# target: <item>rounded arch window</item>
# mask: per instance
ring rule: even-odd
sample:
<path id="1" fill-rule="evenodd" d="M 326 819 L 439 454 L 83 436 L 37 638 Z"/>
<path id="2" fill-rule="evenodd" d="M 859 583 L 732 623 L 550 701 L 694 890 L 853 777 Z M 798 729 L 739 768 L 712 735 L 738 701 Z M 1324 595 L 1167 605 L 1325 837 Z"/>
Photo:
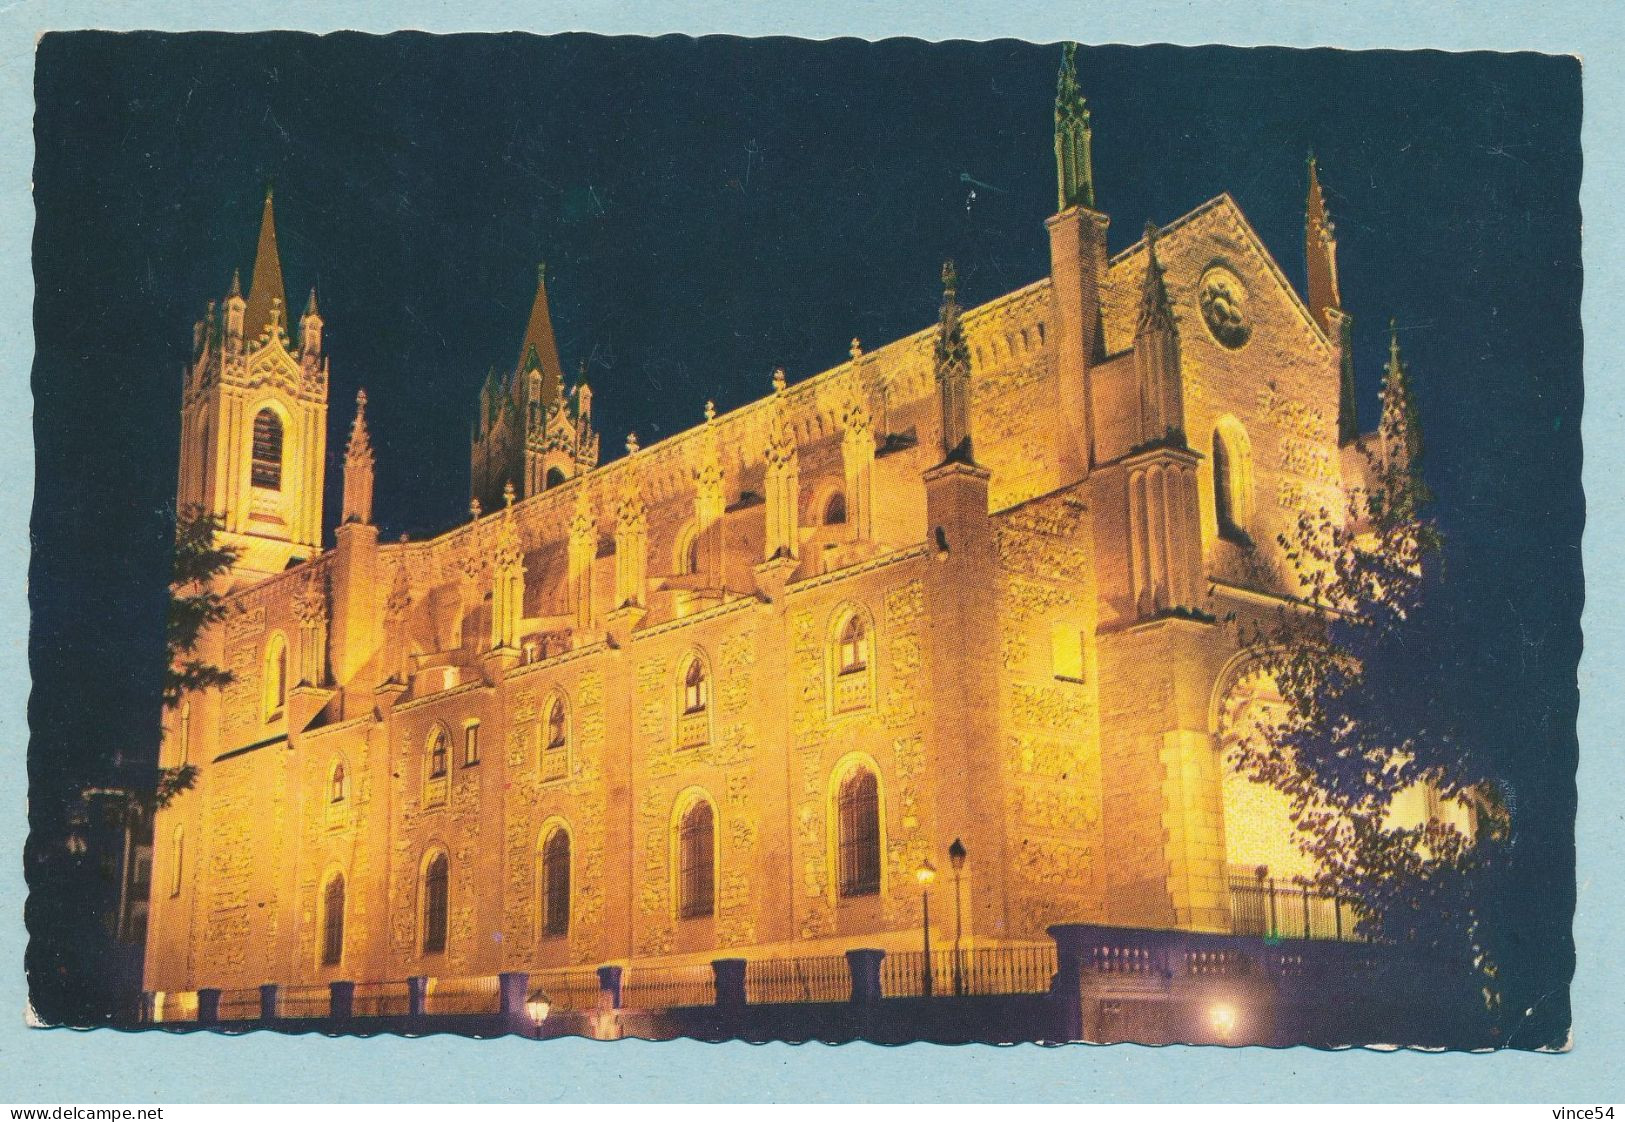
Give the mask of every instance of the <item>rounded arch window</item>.
<path id="1" fill-rule="evenodd" d="M 322 911 L 323 920 L 321 966 L 338 966 L 342 960 L 344 936 L 345 882 L 343 873 L 335 872 L 328 880 L 323 892 Z"/>
<path id="2" fill-rule="evenodd" d="M 288 651 L 285 637 L 278 632 L 273 634 L 267 643 L 264 658 L 263 703 L 265 719 L 269 721 L 281 716 L 286 703 L 288 668 Z"/>
<path id="3" fill-rule="evenodd" d="M 449 861 L 444 850 L 433 854 L 425 864 L 422 881 L 422 953 L 427 954 L 442 953 L 446 950 L 449 915 Z"/>
<path id="4" fill-rule="evenodd" d="M 545 832 L 540 848 L 541 930 L 544 938 L 555 938 L 567 935 L 569 930 L 571 899 L 571 838 L 568 828 L 562 823 L 556 823 Z"/>
<path id="5" fill-rule="evenodd" d="M 556 466 L 549 468 L 545 475 L 544 484 L 544 489 L 551 489 L 559 486 L 566 482 L 566 476 L 563 470 Z"/>
<path id="6" fill-rule="evenodd" d="M 848 519 L 846 497 L 843 491 L 835 491 L 826 501 L 822 515 L 822 520 L 825 525 L 844 525 Z"/>
<path id="7" fill-rule="evenodd" d="M 683 714 L 692 715 L 705 712 L 709 706 L 710 692 L 709 676 L 703 660 L 696 655 L 691 657 L 684 672 L 683 681 Z"/>
<path id="8" fill-rule="evenodd" d="M 1245 429 L 1235 418 L 1227 416 L 1219 421 L 1214 429 L 1211 446 L 1214 502 L 1217 532 L 1221 538 L 1243 544 L 1249 544 L 1248 528 L 1251 512 L 1252 487 L 1250 447 Z"/>
<path id="9" fill-rule="evenodd" d="M 253 426 L 253 439 L 251 457 L 251 483 L 253 487 L 276 491 L 281 489 L 284 435 L 282 419 L 275 409 L 267 405 L 255 415 Z"/>
<path id="10" fill-rule="evenodd" d="M 850 769 L 839 782 L 836 797 L 836 850 L 838 874 L 838 892 L 841 897 L 853 897 L 877 894 L 880 890 L 881 848 L 879 782 L 875 772 L 865 764 L 858 764 Z"/>
<path id="11" fill-rule="evenodd" d="M 863 673 L 869 666 L 869 638 L 866 618 L 861 613 L 853 611 L 842 626 L 837 639 L 837 671 L 841 675 Z"/>
<path id="12" fill-rule="evenodd" d="M 679 816 L 676 833 L 677 865 L 677 912 L 680 919 L 708 917 L 714 914 L 715 856 L 715 819 L 713 807 L 708 797 L 697 794 Z"/>
<path id="13" fill-rule="evenodd" d="M 437 725 L 430 734 L 427 746 L 427 758 L 428 774 L 430 778 L 440 778 L 446 776 L 448 769 L 449 745 L 449 736 L 444 728 Z"/>

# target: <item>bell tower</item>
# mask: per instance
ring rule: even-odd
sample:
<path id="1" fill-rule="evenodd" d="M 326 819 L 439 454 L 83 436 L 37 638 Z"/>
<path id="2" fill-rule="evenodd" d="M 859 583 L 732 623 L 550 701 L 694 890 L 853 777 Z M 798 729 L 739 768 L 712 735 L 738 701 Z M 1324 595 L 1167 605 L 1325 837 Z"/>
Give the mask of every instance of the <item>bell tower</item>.
<path id="1" fill-rule="evenodd" d="M 177 496 L 179 507 L 198 505 L 222 518 L 221 541 L 240 550 L 233 583 L 250 583 L 320 551 L 329 366 L 322 349 L 322 323 L 313 289 L 296 329 L 289 321 L 276 234 L 272 192 L 267 189 L 255 259 L 246 299 L 236 273 L 223 304 L 209 303 L 205 317 L 194 326 L 193 354 L 183 377 L 180 469 Z"/>

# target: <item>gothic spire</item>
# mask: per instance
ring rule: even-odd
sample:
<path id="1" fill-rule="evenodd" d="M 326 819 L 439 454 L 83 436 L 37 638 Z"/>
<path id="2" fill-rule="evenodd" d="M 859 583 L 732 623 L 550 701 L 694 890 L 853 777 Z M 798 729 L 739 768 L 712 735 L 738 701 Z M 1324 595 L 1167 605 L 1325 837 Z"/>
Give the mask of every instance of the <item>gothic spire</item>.
<path id="1" fill-rule="evenodd" d="M 1335 228 L 1327 209 L 1318 175 L 1318 163 L 1312 152 L 1307 159 L 1308 175 L 1305 227 L 1305 246 L 1308 282 L 1308 297 L 1309 309 L 1315 321 L 1331 337 L 1335 332 L 1328 310 L 1341 308 L 1337 270 Z"/>
<path id="2" fill-rule="evenodd" d="M 267 187 L 262 214 L 262 220 L 244 319 L 245 336 L 252 337 L 271 325 L 273 302 L 285 309 L 286 299 L 275 228 L 272 191 Z"/>
<path id="3" fill-rule="evenodd" d="M 1389 355 L 1381 392 L 1381 418 L 1379 434 L 1385 466 L 1390 470 L 1411 471 L 1421 454 L 1420 432 L 1409 372 L 1401 356 L 1396 323 L 1391 319 Z"/>
<path id="4" fill-rule="evenodd" d="M 1144 230 L 1147 249 L 1147 264 L 1142 289 L 1141 302 L 1138 320 L 1138 331 L 1143 332 L 1149 330 L 1173 330 L 1175 323 L 1165 281 L 1165 272 L 1156 254 L 1157 226 L 1149 222 Z"/>
<path id="5" fill-rule="evenodd" d="M 341 524 L 355 523 L 370 524 L 372 516 L 372 504 L 374 455 L 365 418 L 366 392 L 358 389 L 356 400 L 356 412 L 346 450 L 344 464 Z"/>
<path id="6" fill-rule="evenodd" d="M 316 288 L 312 286 L 303 315 L 303 317 L 308 317 L 320 314 L 318 307 Z"/>
<path id="7" fill-rule="evenodd" d="M 240 269 L 234 269 L 230 286 L 228 293 L 228 299 L 233 298 L 240 298 L 242 294 L 241 288 Z"/>
<path id="8" fill-rule="evenodd" d="M 1075 64 L 1076 43 L 1064 43 L 1055 104 L 1055 148 L 1058 178 L 1058 211 L 1064 211 L 1076 205 L 1092 209 L 1096 206 L 1092 169 L 1090 112 L 1078 85 Z"/>
<path id="9" fill-rule="evenodd" d="M 942 449 L 945 460 L 974 463 L 969 414 L 970 376 L 970 351 L 964 337 L 960 307 L 957 301 L 957 274 L 953 261 L 946 261 L 942 271 L 943 294 L 935 352 L 935 369 L 941 407 Z"/>
<path id="10" fill-rule="evenodd" d="M 544 413 L 560 399 L 563 376 L 550 315 L 545 278 L 545 262 L 537 266 L 537 286 L 532 309 L 519 352 L 519 374 L 527 374 L 533 369 L 541 371 L 542 385 L 540 405 Z"/>

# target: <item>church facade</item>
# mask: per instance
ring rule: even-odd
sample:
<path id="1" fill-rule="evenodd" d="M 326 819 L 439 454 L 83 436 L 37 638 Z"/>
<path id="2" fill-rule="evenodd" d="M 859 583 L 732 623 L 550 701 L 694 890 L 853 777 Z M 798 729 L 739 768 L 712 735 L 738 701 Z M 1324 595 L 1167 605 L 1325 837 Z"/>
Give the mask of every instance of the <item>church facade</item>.
<path id="1" fill-rule="evenodd" d="M 1112 257 L 1093 188 L 1088 114 L 1068 51 L 1056 103 L 1057 212 L 1048 219 L 1050 275 L 978 307 L 960 308 L 950 266 L 937 323 L 808 378 L 764 377 L 762 399 L 720 415 L 707 404 L 688 431 L 601 464 L 589 386 L 563 373 L 541 277 L 514 369 L 486 379 L 472 432 L 470 521 L 427 541 L 381 542 L 372 515 L 373 445 L 359 398 L 344 453 L 343 509 L 332 546 L 321 537 L 329 369 L 314 292 L 297 324 L 289 320 L 269 196 L 247 297 L 238 283 L 198 326 L 183 395 L 179 501 L 218 513 L 240 557 L 229 583 L 230 611 L 201 654 L 236 677 L 167 715 L 162 763 L 197 765 L 200 779 L 157 820 L 146 990 L 488 975 L 603 963 L 676 963 L 918 947 L 924 866 L 938 866 L 933 916 L 959 917 L 966 946 L 1034 943 L 1063 921 L 1226 933 L 1235 927 L 1234 878 L 1303 874 L 1280 800 L 1226 770 L 1225 745 L 1264 696 L 1234 624 L 1270 619 L 1293 591 L 1278 537 L 1309 507 L 1340 509 L 1367 469 L 1354 411 L 1349 322 L 1338 291 L 1335 240 L 1311 162 L 1306 222 L 1309 292 L 1297 294 L 1229 196 L 1213 199 Z M 967 857 L 950 877 L 948 851 L 957 840 Z"/>

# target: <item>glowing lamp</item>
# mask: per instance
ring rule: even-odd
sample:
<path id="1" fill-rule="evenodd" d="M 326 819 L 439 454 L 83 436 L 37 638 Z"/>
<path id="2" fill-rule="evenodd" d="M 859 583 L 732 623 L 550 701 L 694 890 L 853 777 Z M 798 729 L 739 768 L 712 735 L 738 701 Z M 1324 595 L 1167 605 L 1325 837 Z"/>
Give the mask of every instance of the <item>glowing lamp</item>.
<path id="1" fill-rule="evenodd" d="M 1211 1006 L 1209 1010 L 1209 1020 L 1213 1029 L 1220 1037 L 1229 1038 L 1235 1030 L 1238 1020 L 1238 1011 L 1233 1005 L 1221 1002 Z"/>
<path id="2" fill-rule="evenodd" d="M 551 1002 L 543 990 L 538 989 L 529 996 L 525 1004 L 526 1011 L 532 1023 L 539 1028 L 548 1016 L 551 1008 Z"/>
<path id="3" fill-rule="evenodd" d="M 935 868 L 927 858 L 916 870 L 916 879 L 923 886 L 928 886 L 934 881 L 936 874 Z"/>

